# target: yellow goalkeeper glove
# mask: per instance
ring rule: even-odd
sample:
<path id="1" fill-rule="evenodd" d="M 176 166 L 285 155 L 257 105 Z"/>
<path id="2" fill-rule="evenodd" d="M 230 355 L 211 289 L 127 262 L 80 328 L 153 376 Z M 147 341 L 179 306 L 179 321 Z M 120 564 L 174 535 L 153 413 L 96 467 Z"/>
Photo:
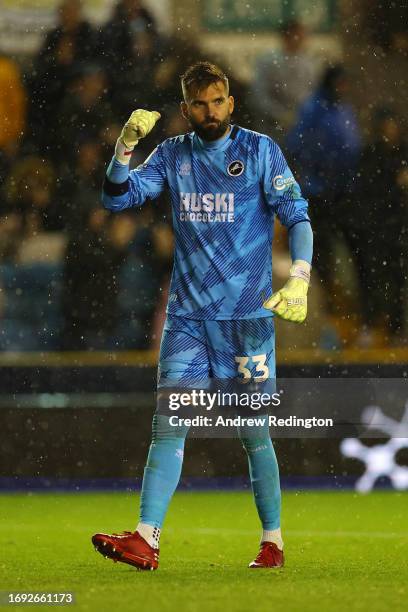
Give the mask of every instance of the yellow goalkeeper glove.
<path id="1" fill-rule="evenodd" d="M 139 109 L 133 112 L 124 126 L 116 144 L 115 151 L 115 157 L 121 164 L 128 164 L 130 160 L 134 147 L 137 145 L 139 140 L 148 135 L 161 116 L 158 112 Z"/>
<path id="2" fill-rule="evenodd" d="M 271 311 L 276 315 L 285 320 L 293 322 L 301 323 L 306 319 L 307 311 L 307 295 L 310 279 L 310 273 L 311 267 L 308 262 L 301 260 L 295 260 L 290 270 L 290 278 L 284 286 L 263 303 L 263 307 Z"/>

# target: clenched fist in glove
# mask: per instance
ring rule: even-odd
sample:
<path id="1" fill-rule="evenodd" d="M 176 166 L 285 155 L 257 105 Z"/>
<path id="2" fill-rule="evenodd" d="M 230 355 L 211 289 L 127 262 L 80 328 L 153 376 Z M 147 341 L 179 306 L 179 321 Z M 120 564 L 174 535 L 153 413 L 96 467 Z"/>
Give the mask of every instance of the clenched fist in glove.
<path id="1" fill-rule="evenodd" d="M 116 144 L 115 153 L 115 157 L 121 164 L 128 164 L 134 148 L 140 139 L 148 135 L 161 116 L 158 112 L 139 109 L 133 112 L 124 126 Z"/>
<path id="2" fill-rule="evenodd" d="M 283 319 L 288 321 L 301 323 L 306 319 L 307 311 L 307 292 L 309 287 L 311 266 L 308 262 L 301 260 L 295 260 L 290 270 L 290 278 L 284 286 L 263 303 L 263 307 L 271 311 L 276 315 Z"/>

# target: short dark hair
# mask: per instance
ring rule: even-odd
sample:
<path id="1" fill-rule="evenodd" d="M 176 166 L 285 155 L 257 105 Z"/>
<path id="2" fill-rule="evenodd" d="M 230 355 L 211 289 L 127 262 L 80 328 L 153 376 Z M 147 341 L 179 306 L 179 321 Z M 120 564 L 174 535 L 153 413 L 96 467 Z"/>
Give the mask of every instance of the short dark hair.
<path id="1" fill-rule="evenodd" d="M 198 92 L 219 81 L 223 82 L 228 94 L 229 88 L 228 78 L 220 68 L 214 64 L 208 61 L 199 61 L 189 67 L 181 77 L 181 83 L 184 99 L 187 100 L 187 94 L 192 91 Z"/>

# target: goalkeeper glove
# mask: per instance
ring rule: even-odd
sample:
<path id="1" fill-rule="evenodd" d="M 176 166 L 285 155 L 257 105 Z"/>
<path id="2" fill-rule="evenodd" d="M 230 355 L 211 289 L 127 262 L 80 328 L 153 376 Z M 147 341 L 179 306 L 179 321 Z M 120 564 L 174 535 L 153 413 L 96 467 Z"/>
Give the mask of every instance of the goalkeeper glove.
<path id="1" fill-rule="evenodd" d="M 290 270 L 290 278 L 284 286 L 263 303 L 263 307 L 271 311 L 276 315 L 285 320 L 295 322 L 301 323 L 306 319 L 307 311 L 307 292 L 309 287 L 311 266 L 308 262 L 301 260 L 295 260 Z"/>
<path id="2" fill-rule="evenodd" d="M 153 111 L 151 112 L 143 109 L 139 109 L 131 113 L 130 117 L 124 126 L 116 144 L 115 151 L 115 157 L 121 164 L 128 164 L 134 148 L 138 143 L 139 139 L 144 138 L 151 131 L 158 120 L 161 116 L 159 112 Z"/>

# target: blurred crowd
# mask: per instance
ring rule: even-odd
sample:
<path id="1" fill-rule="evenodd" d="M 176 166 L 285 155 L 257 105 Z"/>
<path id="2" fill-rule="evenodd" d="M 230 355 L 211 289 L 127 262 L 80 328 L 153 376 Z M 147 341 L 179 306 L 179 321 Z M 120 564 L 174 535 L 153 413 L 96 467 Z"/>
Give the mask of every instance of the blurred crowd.
<path id="1" fill-rule="evenodd" d="M 140 144 L 133 155 L 132 168 L 140 163 L 160 141 L 188 130 L 179 112 L 179 76 L 191 62 L 204 58 L 202 50 L 190 41 L 159 35 L 153 15 L 137 0 L 118 0 L 108 22 L 96 30 L 83 17 L 80 0 L 64 0 L 58 10 L 58 25 L 47 33 L 37 55 L 23 69 L 12 59 L 0 54 L 0 350 L 96 350 L 156 348 L 160 336 L 173 253 L 170 211 L 166 196 L 139 209 L 112 216 L 100 206 L 100 191 L 105 169 L 124 121 L 136 107 L 160 111 L 163 117 L 154 133 Z M 322 347 L 401 345 L 406 339 L 407 214 L 408 173 L 404 124 L 393 105 L 374 105 L 371 111 L 372 131 L 363 137 L 356 108 L 349 101 L 350 78 L 343 64 L 325 65 L 308 52 L 306 31 L 300 22 L 292 21 L 282 27 L 280 49 L 266 50 L 256 59 L 252 82 L 244 84 L 231 76 L 230 88 L 238 103 L 234 123 L 272 135 L 283 148 L 309 202 L 315 237 L 314 282 L 321 295 L 317 344 Z"/>

